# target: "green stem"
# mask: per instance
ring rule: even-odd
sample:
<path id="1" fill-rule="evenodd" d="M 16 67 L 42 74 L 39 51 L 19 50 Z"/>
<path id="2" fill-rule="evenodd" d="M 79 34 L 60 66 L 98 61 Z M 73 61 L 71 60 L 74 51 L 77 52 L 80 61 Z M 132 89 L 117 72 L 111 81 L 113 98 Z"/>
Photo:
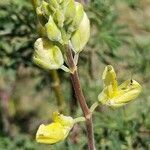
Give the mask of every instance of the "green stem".
<path id="1" fill-rule="evenodd" d="M 86 118 L 84 117 L 79 117 L 74 119 L 74 123 L 82 122 L 86 121 Z"/>
<path id="2" fill-rule="evenodd" d="M 90 108 L 91 113 L 99 106 L 99 102 L 95 102 Z"/>

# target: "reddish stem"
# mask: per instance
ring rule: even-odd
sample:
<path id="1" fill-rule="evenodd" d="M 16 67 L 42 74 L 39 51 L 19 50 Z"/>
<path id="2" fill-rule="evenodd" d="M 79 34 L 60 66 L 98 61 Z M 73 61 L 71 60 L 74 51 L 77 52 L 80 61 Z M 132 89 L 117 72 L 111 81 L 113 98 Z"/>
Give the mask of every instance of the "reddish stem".
<path id="1" fill-rule="evenodd" d="M 88 138 L 88 150 L 95 150 L 94 138 L 93 129 L 92 116 L 90 112 L 90 110 L 87 105 L 85 98 L 83 94 L 80 82 L 77 69 L 73 59 L 72 52 L 70 48 L 68 46 L 67 48 L 67 58 L 68 64 L 71 70 L 73 70 L 73 73 L 71 75 L 71 79 L 74 89 L 76 97 L 78 101 L 83 112 L 84 116 L 86 119 L 87 136 Z"/>

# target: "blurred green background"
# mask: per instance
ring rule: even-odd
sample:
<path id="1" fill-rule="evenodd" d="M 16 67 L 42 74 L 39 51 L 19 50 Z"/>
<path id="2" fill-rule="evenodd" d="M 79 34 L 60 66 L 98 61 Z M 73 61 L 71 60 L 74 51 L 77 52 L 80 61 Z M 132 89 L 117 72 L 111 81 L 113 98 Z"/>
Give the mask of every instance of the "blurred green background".
<path id="1" fill-rule="evenodd" d="M 79 61 L 79 71 L 81 79 L 81 83 L 89 106 L 96 101 L 98 95 L 102 89 L 102 82 L 101 78 L 105 65 L 109 64 L 113 65 L 117 73 L 119 82 L 121 82 L 127 79 L 133 78 L 142 84 L 143 88 L 142 93 L 138 99 L 124 107 L 116 110 L 112 110 L 104 107 L 99 107 L 94 114 L 93 123 L 94 121 L 94 132 L 97 150 L 150 150 L 150 100 L 149 92 L 150 76 L 150 0 L 92 0 L 87 3 L 85 7 L 91 22 L 91 37 L 85 49 L 81 54 Z M 49 149 L 54 150 L 87 150 L 86 133 L 84 122 L 76 125 L 66 140 L 54 145 L 44 145 L 35 143 L 35 134 L 38 127 L 41 123 L 47 123 L 51 121 L 51 114 L 53 111 L 60 110 L 66 114 L 75 117 L 82 115 L 82 112 L 75 99 L 70 81 L 69 74 L 62 71 L 48 73 L 35 66 L 32 62 L 33 44 L 38 37 L 37 30 L 37 19 L 32 4 L 32 0 L 1 0 L 0 3 L 0 150 L 45 150 Z M 60 82 L 59 89 L 55 86 L 57 82 Z"/>

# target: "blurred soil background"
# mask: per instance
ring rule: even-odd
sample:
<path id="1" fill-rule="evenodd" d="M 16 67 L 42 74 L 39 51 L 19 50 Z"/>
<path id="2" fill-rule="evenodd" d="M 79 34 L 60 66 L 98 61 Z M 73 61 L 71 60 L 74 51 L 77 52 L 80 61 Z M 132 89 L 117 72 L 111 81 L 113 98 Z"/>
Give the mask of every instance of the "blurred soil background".
<path id="1" fill-rule="evenodd" d="M 91 0 L 84 6 L 91 21 L 91 37 L 87 45 L 81 55 L 78 65 L 83 89 L 89 106 L 96 101 L 98 95 L 102 89 L 102 81 L 101 79 L 104 68 L 107 64 L 113 65 L 117 73 L 119 83 L 127 79 L 133 78 L 142 84 L 143 90 L 139 98 L 135 101 L 122 108 L 115 110 L 103 107 L 99 107 L 94 114 L 94 132 L 97 150 L 150 150 L 150 97 L 149 93 L 150 85 L 150 0 Z M 74 96 L 73 90 L 70 81 L 69 75 L 60 70 L 56 72 L 45 72 L 33 64 L 32 59 L 34 41 L 38 38 L 37 29 L 37 19 L 32 4 L 31 0 L 1 0 L 0 3 L 0 150 L 45 150 L 49 149 L 54 150 L 86 150 L 87 148 L 85 127 L 83 123 L 75 126 L 72 130 L 71 135 L 64 141 L 52 146 L 39 144 L 35 143 L 35 134 L 38 127 L 41 123 L 47 123 L 51 122 L 51 115 L 53 111 L 59 110 L 68 115 L 75 117 L 82 115 L 82 111 L 79 108 Z M 60 92 L 57 91 L 59 82 Z"/>

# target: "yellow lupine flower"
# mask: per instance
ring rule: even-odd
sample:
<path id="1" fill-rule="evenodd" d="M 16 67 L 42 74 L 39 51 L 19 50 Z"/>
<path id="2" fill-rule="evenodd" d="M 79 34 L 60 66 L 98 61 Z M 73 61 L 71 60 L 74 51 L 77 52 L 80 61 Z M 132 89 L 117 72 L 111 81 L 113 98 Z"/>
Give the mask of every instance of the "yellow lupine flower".
<path id="1" fill-rule="evenodd" d="M 119 86 L 116 78 L 116 74 L 112 66 L 111 65 L 107 65 L 109 66 L 106 66 L 105 70 L 104 70 L 102 78 L 104 83 L 104 87 L 103 91 L 99 94 L 98 98 L 100 103 L 107 105 L 111 107 L 118 107 L 122 106 L 126 104 L 137 97 L 141 92 L 142 88 L 140 84 L 136 81 L 131 79 L 124 82 Z"/>
<path id="2" fill-rule="evenodd" d="M 65 139 L 68 135 L 74 124 L 74 122 L 73 118 L 69 116 L 65 116 L 61 114 L 57 113 L 59 112 L 54 112 L 53 115 L 53 123 L 52 123 L 48 125 L 43 125 L 45 124 L 40 125 L 36 134 L 36 140 L 38 143 L 53 144 L 61 141 Z"/>

